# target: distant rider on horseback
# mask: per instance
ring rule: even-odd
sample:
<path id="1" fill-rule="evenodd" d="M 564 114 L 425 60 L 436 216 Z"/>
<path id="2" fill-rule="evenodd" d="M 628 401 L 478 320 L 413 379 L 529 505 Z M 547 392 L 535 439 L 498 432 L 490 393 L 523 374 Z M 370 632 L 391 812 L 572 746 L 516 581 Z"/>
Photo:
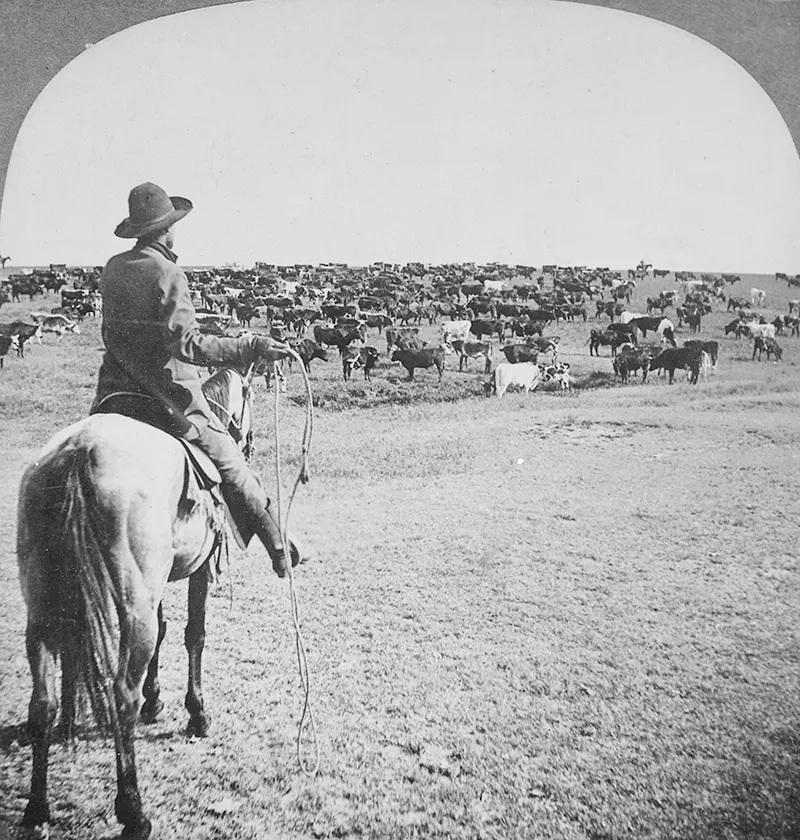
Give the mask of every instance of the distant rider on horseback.
<path id="1" fill-rule="evenodd" d="M 202 390 L 198 365 L 231 365 L 242 370 L 261 360 L 273 362 L 288 355 L 280 345 L 265 337 L 219 337 L 200 333 L 185 272 L 175 264 L 173 225 L 192 210 L 192 202 L 182 197 L 169 197 L 163 189 L 151 182 L 134 187 L 128 198 L 129 216 L 116 227 L 116 236 L 137 240 L 132 249 L 111 258 L 99 279 L 103 315 L 102 334 L 105 347 L 92 413 L 112 410 L 127 414 L 117 396 L 139 398 L 159 411 L 159 426 L 203 449 L 217 467 L 222 478 L 222 492 L 245 542 L 257 535 L 268 551 L 275 571 L 282 578 L 286 570 L 286 558 L 280 530 L 262 486 L 250 469 L 239 447 L 213 413 Z M 290 547 L 293 566 L 301 557 L 294 542 Z"/>

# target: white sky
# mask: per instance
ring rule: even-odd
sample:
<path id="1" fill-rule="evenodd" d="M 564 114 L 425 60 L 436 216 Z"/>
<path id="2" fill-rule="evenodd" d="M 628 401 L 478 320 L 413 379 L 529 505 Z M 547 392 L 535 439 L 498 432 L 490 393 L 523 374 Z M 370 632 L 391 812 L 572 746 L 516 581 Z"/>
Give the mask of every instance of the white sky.
<path id="1" fill-rule="evenodd" d="M 127 195 L 132 186 L 149 179 L 193 201 L 196 209 L 175 229 L 182 264 L 275 262 L 476 261 L 632 266 L 642 258 L 662 268 L 745 272 L 800 272 L 800 161 L 780 113 L 755 81 L 727 55 L 688 33 L 649 19 L 603 8 L 544 0 L 262 0 L 186 12 L 136 26 L 92 46 L 53 79 L 30 110 L 12 153 L 0 221 L 0 246 L 16 265 L 49 263 L 100 264 L 128 246 L 112 232 L 127 212 Z"/>

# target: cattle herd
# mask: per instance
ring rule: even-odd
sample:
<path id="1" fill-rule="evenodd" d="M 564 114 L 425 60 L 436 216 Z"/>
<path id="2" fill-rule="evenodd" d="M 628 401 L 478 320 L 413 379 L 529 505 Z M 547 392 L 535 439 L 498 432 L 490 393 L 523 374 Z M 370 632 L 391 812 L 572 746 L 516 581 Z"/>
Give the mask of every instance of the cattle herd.
<path id="1" fill-rule="evenodd" d="M 763 314 L 767 292 L 756 287 L 742 293 L 740 276 L 654 270 L 643 261 L 625 274 L 605 268 L 456 264 L 441 266 L 376 263 L 365 268 L 336 264 L 279 266 L 257 263 L 253 270 L 211 269 L 187 271 L 202 331 L 233 336 L 246 328 L 291 343 L 310 373 L 312 361 L 329 362 L 332 352 L 340 358 L 344 382 L 358 369 L 371 381 L 384 351 L 388 370 L 401 366 L 409 383 L 418 369 L 441 380 L 449 364 L 463 372 L 476 360 L 486 393 L 501 397 L 510 390 L 532 391 L 545 383 L 562 395 L 576 386 L 575 372 L 563 356 L 581 354 L 588 344 L 590 358 L 610 353 L 609 373 L 622 385 L 653 372 L 665 373 L 671 385 L 677 369 L 686 371 L 689 383 L 696 384 L 702 374 L 716 370 L 721 338 L 752 340 L 752 360 L 782 360 L 783 351 L 776 337 L 800 335 L 800 300 L 790 300 L 788 312 L 769 318 Z M 100 269 L 72 269 L 53 264 L 50 269 L 12 275 L 0 284 L 0 303 L 30 301 L 32 309 L 25 318 L 0 323 L 0 368 L 7 353 L 23 358 L 26 343 L 52 333 L 59 342 L 66 333 L 79 333 L 82 320 L 99 316 L 101 304 L 97 286 Z M 715 310 L 732 314 L 720 337 L 701 336 L 703 319 Z M 673 286 L 637 299 L 638 287 L 648 278 Z M 581 340 L 569 346 L 558 333 L 566 324 L 574 338 L 576 325 L 587 324 Z M 777 274 L 775 279 L 800 287 L 800 278 Z M 48 294 L 59 294 L 58 306 L 43 306 Z M 679 344 L 676 331 L 691 334 Z"/>

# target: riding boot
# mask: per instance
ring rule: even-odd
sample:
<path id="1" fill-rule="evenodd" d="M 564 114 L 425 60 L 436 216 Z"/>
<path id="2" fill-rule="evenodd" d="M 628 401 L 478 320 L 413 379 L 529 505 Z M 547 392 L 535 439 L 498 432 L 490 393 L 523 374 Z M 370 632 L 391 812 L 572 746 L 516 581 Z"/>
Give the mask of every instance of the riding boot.
<path id="1" fill-rule="evenodd" d="M 272 561 L 273 569 L 279 578 L 283 578 L 286 573 L 286 554 L 280 527 L 269 505 L 252 519 L 253 530 L 264 545 Z M 301 560 L 301 553 L 295 542 L 289 539 L 292 568 L 296 567 Z"/>

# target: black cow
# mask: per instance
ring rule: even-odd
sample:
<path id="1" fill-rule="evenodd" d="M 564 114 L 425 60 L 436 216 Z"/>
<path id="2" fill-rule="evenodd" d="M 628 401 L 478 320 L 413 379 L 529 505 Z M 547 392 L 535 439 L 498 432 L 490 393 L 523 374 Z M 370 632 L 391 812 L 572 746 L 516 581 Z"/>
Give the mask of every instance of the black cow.
<path id="1" fill-rule="evenodd" d="M 645 347 L 635 347 L 626 344 L 615 357 L 612 364 L 615 372 L 615 378 L 618 375 L 623 383 L 627 383 L 630 372 L 642 371 L 642 383 L 646 383 L 647 376 L 649 365 L 654 355 L 650 349 Z"/>
<path id="2" fill-rule="evenodd" d="M 539 353 L 538 348 L 529 344 L 510 344 L 501 348 L 501 351 L 505 356 L 509 363 L 514 364 L 525 362 L 536 363 Z"/>
<path id="3" fill-rule="evenodd" d="M 599 356 L 599 346 L 610 346 L 612 357 L 616 356 L 619 347 L 630 342 L 630 335 L 608 330 L 602 332 L 593 329 L 590 333 L 589 343 L 590 349 L 590 356 L 594 355 Z"/>
<path id="4" fill-rule="evenodd" d="M 18 346 L 18 340 L 16 336 L 0 335 L 0 370 L 3 370 L 4 358 L 8 351 L 13 346 Z"/>
<path id="5" fill-rule="evenodd" d="M 503 340 L 506 325 L 504 320 L 491 320 L 477 319 L 472 321 L 470 328 L 470 332 L 480 340 L 484 336 L 492 336 L 496 334 L 499 340 Z"/>
<path id="6" fill-rule="evenodd" d="M 685 369 L 689 371 L 689 380 L 691 384 L 697 384 L 702 360 L 702 351 L 699 347 L 691 346 L 687 346 L 679 348 L 666 348 L 653 358 L 649 366 L 649 371 L 665 369 L 669 376 L 669 384 L 673 384 L 675 369 Z"/>
<path id="7" fill-rule="evenodd" d="M 16 352 L 18 356 L 24 357 L 24 345 L 29 339 L 34 338 L 41 344 L 42 334 L 42 329 L 40 324 L 29 324 L 22 321 L 15 321 L 13 322 L 0 324 L 0 335 L 3 335 L 17 338 Z"/>
<path id="8" fill-rule="evenodd" d="M 342 352 L 351 342 L 362 340 L 362 336 L 358 329 L 351 330 L 336 328 L 328 328 L 318 324 L 314 329 L 314 337 L 316 342 L 321 345 L 335 346 Z"/>
<path id="9" fill-rule="evenodd" d="M 427 369 L 435 365 L 438 372 L 440 382 L 445 365 L 445 347 L 439 347 L 435 348 L 425 348 L 414 350 L 396 350 L 391 357 L 391 361 L 400 363 L 408 372 L 408 381 L 412 381 L 415 368 Z"/>
<path id="10" fill-rule="evenodd" d="M 318 343 L 310 339 L 304 339 L 294 344 L 294 348 L 300 357 L 307 372 L 310 372 L 310 363 L 314 358 L 327 362 L 328 358 L 327 351 Z"/>
<path id="11" fill-rule="evenodd" d="M 364 317 L 364 322 L 367 327 L 377 328 L 379 336 L 381 334 L 384 328 L 392 327 L 394 321 L 386 315 L 379 313 L 374 313 Z"/>
<path id="12" fill-rule="evenodd" d="M 707 353 L 711 361 L 712 366 L 716 368 L 719 352 L 719 345 L 717 341 L 707 341 L 696 339 L 683 341 L 684 347 L 695 347 Z"/>
<path id="13" fill-rule="evenodd" d="M 391 352 L 393 347 L 400 349 L 412 349 L 421 348 L 423 344 L 419 337 L 419 327 L 398 328 L 394 327 L 387 327 L 385 335 L 387 346 L 387 354 Z"/>

